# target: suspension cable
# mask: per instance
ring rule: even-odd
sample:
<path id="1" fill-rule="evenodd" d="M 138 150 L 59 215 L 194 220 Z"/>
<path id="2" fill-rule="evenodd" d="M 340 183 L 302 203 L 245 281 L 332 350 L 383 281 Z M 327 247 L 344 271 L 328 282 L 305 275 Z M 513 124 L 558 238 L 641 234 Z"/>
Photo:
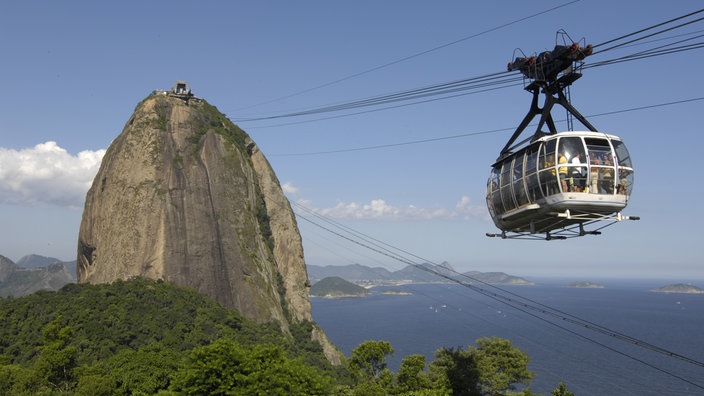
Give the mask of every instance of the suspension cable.
<path id="1" fill-rule="evenodd" d="M 232 118 L 233 122 L 248 122 L 307 116 L 335 112 L 341 112 L 368 107 L 376 107 L 384 105 L 390 105 L 373 111 L 385 110 L 407 105 L 391 105 L 399 102 L 411 102 L 412 105 L 429 102 L 428 97 L 440 97 L 433 100 L 447 99 L 474 93 L 484 92 L 490 89 L 498 89 L 516 85 L 522 79 L 506 72 L 497 72 L 484 75 L 386 94 L 330 105 L 304 110 L 266 116 L 243 118 Z M 586 65 L 583 68 L 595 67 L 665 55 L 704 48 L 704 42 L 700 42 L 674 47 L 673 46 L 702 36 L 695 37 L 663 45 L 643 51 Z M 611 46 L 598 52 L 603 53 L 652 37 L 702 21 L 703 17 L 673 26 Z M 704 12 L 704 8 L 691 13 L 659 23 L 596 45 L 594 48 L 610 44 L 683 19 Z M 363 111 L 339 116 L 341 117 L 366 113 L 370 111 Z M 336 118 L 337 116 L 313 120 Z M 291 124 L 279 124 L 278 126 Z"/>
<path id="2" fill-rule="evenodd" d="M 398 251 L 424 261 L 437 267 L 438 265 L 418 256 L 380 241 L 343 225 L 297 203 L 293 203 L 296 207 L 321 220 L 343 231 L 340 232 L 312 220 L 300 213 L 296 213 L 297 217 L 313 225 L 359 246 L 429 273 L 467 288 L 558 328 L 626 357 L 701 389 L 703 386 L 631 355 L 604 344 L 598 341 L 541 317 L 536 314 L 545 315 L 624 342 L 700 367 L 704 367 L 704 362 L 673 352 L 644 341 L 607 328 L 521 296 L 465 274 L 459 273 L 450 268 L 444 268 L 449 272 L 453 272 L 454 276 L 447 275 L 427 266 L 419 264 L 393 251 Z M 473 282 L 479 283 L 500 291 L 494 292 L 457 278 L 463 277 Z M 343 233 L 348 233 L 354 236 L 348 236 Z"/>
<path id="3" fill-rule="evenodd" d="M 628 34 L 626 34 L 610 40 L 594 45 L 593 48 L 597 48 L 601 46 L 605 45 L 639 34 L 658 27 L 689 17 L 700 13 L 704 12 L 704 8 L 691 13 L 662 22 Z M 599 52 L 603 52 L 607 50 L 603 50 Z"/>

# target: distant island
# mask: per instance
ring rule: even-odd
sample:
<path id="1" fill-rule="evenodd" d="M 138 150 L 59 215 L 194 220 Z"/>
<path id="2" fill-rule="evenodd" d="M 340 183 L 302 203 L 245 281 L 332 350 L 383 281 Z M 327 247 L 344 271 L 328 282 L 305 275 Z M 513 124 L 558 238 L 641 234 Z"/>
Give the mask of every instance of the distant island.
<path id="1" fill-rule="evenodd" d="M 389 295 L 399 295 L 406 296 L 413 295 L 413 293 L 405 291 L 395 290 L 388 290 L 384 291 L 380 294 Z"/>
<path id="2" fill-rule="evenodd" d="M 704 289 L 698 287 L 690 284 L 677 283 L 679 284 L 672 284 L 668 285 L 652 290 L 653 292 L 670 293 L 693 294 L 704 294 Z"/>
<path id="3" fill-rule="evenodd" d="M 310 292 L 311 296 L 329 298 L 362 297 L 371 293 L 370 291 L 362 287 L 338 277 L 327 277 L 312 285 Z"/>
<path id="4" fill-rule="evenodd" d="M 604 286 L 603 285 L 590 282 L 586 281 L 577 281 L 567 285 L 567 287 L 574 288 L 604 288 Z"/>

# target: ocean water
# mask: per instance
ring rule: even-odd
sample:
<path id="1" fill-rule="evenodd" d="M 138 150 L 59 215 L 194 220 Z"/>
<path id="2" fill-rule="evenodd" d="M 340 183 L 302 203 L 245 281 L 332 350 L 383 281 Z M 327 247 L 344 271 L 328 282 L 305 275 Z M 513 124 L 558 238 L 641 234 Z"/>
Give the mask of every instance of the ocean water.
<path id="1" fill-rule="evenodd" d="M 694 364 L 571 323 L 521 306 L 516 307 L 500 302 L 457 284 L 411 284 L 400 286 L 374 288 L 375 293 L 369 297 L 336 299 L 312 298 L 313 316 L 334 344 L 348 357 L 357 345 L 366 340 L 384 340 L 390 342 L 396 353 L 388 360 L 390 369 L 396 372 L 403 357 L 413 354 L 424 354 L 428 363 L 434 359 L 434 352 L 441 347 L 469 347 L 479 338 L 495 336 L 508 339 L 531 357 L 529 369 L 537 373 L 530 386 L 533 392 L 548 395 L 562 380 L 575 395 L 704 395 L 704 367 Z M 699 362 L 704 362 L 704 294 L 678 294 L 656 293 L 649 290 L 674 282 L 662 281 L 598 281 L 606 288 L 598 289 L 565 288 L 566 282 L 547 280 L 532 286 L 501 286 L 500 290 L 479 284 L 484 289 L 519 300 L 519 296 L 560 311 Z M 409 292 L 413 295 L 393 295 L 380 293 L 389 289 Z"/>

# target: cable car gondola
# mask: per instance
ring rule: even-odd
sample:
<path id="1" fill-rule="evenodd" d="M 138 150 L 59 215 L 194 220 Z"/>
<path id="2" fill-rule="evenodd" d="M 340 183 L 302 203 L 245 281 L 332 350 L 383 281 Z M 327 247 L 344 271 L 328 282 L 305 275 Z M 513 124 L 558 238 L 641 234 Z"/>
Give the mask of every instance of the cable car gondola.
<path id="1" fill-rule="evenodd" d="M 598 131 L 570 104 L 564 91 L 582 75 L 578 71 L 582 60 L 591 53 L 591 46 L 569 45 L 556 45 L 554 50 L 544 52 L 537 56 L 516 58 L 509 66 L 509 70 L 519 70 L 530 83 L 524 88 L 533 94 L 531 108 L 493 165 L 487 184 L 486 199 L 489 212 L 500 233 L 487 233 L 487 236 L 507 238 L 564 239 L 571 237 L 600 234 L 600 229 L 624 219 L 638 220 L 638 216 L 622 216 L 621 211 L 626 207 L 633 188 L 634 170 L 631 158 L 623 141 L 617 136 Z M 554 104 L 559 104 L 586 127 L 586 131 L 557 131 L 550 112 Z M 534 136 L 514 145 L 515 141 L 536 115 L 541 116 Z M 541 92 L 545 97 L 542 109 L 537 105 Z M 608 223 L 589 230 L 588 228 L 604 221 Z M 548 127 L 548 132 L 541 131 L 544 126 Z"/>

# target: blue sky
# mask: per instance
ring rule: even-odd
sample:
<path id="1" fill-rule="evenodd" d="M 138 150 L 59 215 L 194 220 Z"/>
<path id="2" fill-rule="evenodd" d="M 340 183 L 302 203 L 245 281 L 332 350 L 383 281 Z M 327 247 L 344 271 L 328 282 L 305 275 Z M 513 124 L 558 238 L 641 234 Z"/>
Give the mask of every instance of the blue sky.
<path id="1" fill-rule="evenodd" d="M 654 277 L 683 280 L 703 279 L 700 228 L 704 218 L 696 159 L 700 156 L 704 83 L 697 72 L 704 60 L 702 49 L 586 70 L 571 92 L 573 104 L 599 129 L 622 137 L 630 149 L 636 168 L 635 189 L 625 214 L 642 216 L 639 222 L 622 222 L 606 229 L 601 236 L 551 242 L 490 240 L 484 234 L 495 230 L 484 204 L 484 188 L 492 162 L 528 109 L 530 96 L 518 86 L 472 95 L 344 117 L 340 114 L 251 122 L 236 120 L 308 109 L 504 71 L 516 48 L 530 54 L 552 48 L 559 28 L 593 45 L 696 10 L 692 2 L 613 2 L 584 0 L 517 2 L 418 1 L 124 2 L 13 2 L 0 6 L 3 93 L 0 97 L 0 254 L 15 260 L 30 252 L 72 261 L 75 253 L 83 199 L 105 149 L 122 129 L 137 103 L 155 89 L 170 88 L 175 80 L 188 80 L 195 94 L 208 100 L 249 133 L 266 155 L 291 199 L 361 232 L 436 263 L 446 261 L 459 270 L 502 271 L 525 276 L 588 277 Z M 396 270 L 405 265 L 351 244 L 304 221 L 299 221 L 308 264 L 325 265 L 358 263 Z M 587 64 L 638 51 L 638 46 L 587 58 Z M 639 111 L 599 114 L 690 99 L 698 100 Z M 702 31 L 701 22 L 665 36 Z M 427 143 L 394 145 L 399 143 L 434 139 Z M 391 147 L 365 150 L 352 149 L 382 145 Z"/>

